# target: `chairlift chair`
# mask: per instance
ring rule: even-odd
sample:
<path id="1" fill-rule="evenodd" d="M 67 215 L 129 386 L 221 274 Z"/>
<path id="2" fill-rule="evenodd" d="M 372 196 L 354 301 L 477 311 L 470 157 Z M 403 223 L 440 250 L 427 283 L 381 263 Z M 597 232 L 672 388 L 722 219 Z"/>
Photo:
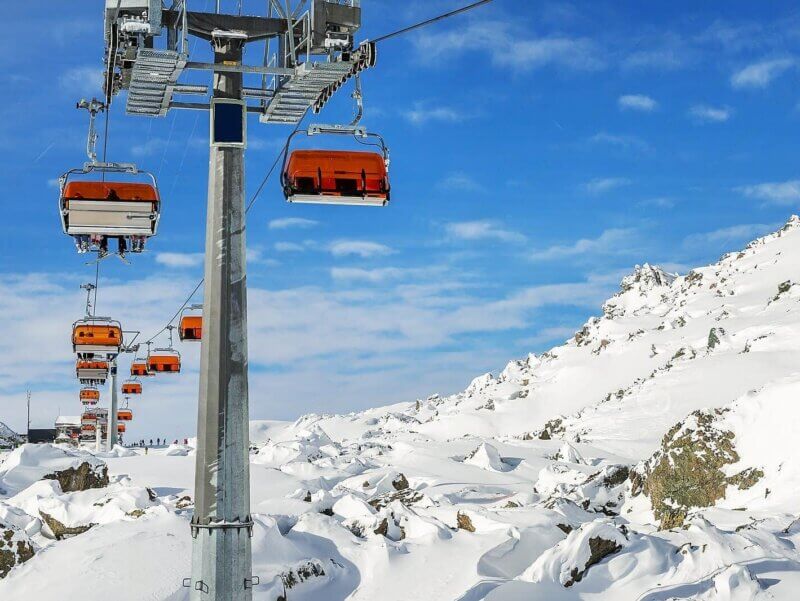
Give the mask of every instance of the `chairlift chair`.
<path id="1" fill-rule="evenodd" d="M 60 191 L 59 210 L 64 232 L 75 239 L 79 252 L 88 252 L 93 245 L 103 252 L 108 238 L 116 238 L 121 241 L 120 251 L 127 250 L 136 253 L 143 251 L 146 239 L 156 235 L 160 217 L 161 201 L 155 177 L 148 172 L 139 170 L 134 164 L 89 162 L 81 168 L 70 170 L 60 178 Z M 147 183 L 121 181 L 118 174 L 147 177 Z M 84 176 L 90 179 L 75 179 Z"/>
<path id="2" fill-rule="evenodd" d="M 143 388 L 141 383 L 137 381 L 133 380 L 128 380 L 122 383 L 122 395 L 141 395 Z"/>
<path id="3" fill-rule="evenodd" d="M 195 314 L 202 310 L 202 305 L 193 305 L 193 306 L 183 310 L 181 314 L 178 331 L 180 340 L 186 342 L 199 342 L 202 338 L 202 323 L 203 321 L 202 314 Z"/>
<path id="4" fill-rule="evenodd" d="M 79 359 L 76 364 L 76 374 L 80 383 L 91 386 L 96 385 L 104 385 L 107 379 L 109 372 L 109 361 L 85 360 Z"/>
<path id="5" fill-rule="evenodd" d="M 126 432 L 126 424 L 122 423 L 118 423 L 117 427 L 117 431 L 120 435 L 121 434 Z"/>
<path id="6" fill-rule="evenodd" d="M 98 389 L 92 387 L 88 387 L 82 389 L 79 394 L 80 400 L 84 406 L 90 406 L 95 405 L 99 403 L 100 397 L 100 393 Z"/>
<path id="7" fill-rule="evenodd" d="M 133 412 L 129 409 L 119 409 L 117 415 L 118 421 L 133 421 Z"/>
<path id="8" fill-rule="evenodd" d="M 292 133 L 287 143 L 281 180 L 286 200 L 291 203 L 367 206 L 386 206 L 390 200 L 390 183 L 388 173 L 389 161 L 389 151 L 382 137 L 368 132 L 363 126 L 345 126 L 313 125 L 308 130 Z M 303 133 L 310 137 L 320 135 L 349 135 L 361 144 L 377 147 L 380 152 L 333 150 L 288 150 L 295 135 Z"/>
<path id="9" fill-rule="evenodd" d="M 123 339 L 123 333 L 120 323 L 105 317 L 88 316 L 83 319 L 77 321 L 73 324 L 72 333 L 72 339 L 73 349 L 79 358 L 89 360 L 98 358 L 107 359 L 112 359 L 119 354 Z"/>
<path id="10" fill-rule="evenodd" d="M 147 377 L 153 375 L 149 372 L 148 368 L 147 359 L 137 359 L 132 362 L 130 370 L 131 377 Z"/>
<path id="11" fill-rule="evenodd" d="M 180 353 L 172 348 L 159 348 L 152 351 L 148 356 L 147 363 L 148 371 L 153 374 L 168 373 L 180 373 L 181 369 L 181 357 Z"/>

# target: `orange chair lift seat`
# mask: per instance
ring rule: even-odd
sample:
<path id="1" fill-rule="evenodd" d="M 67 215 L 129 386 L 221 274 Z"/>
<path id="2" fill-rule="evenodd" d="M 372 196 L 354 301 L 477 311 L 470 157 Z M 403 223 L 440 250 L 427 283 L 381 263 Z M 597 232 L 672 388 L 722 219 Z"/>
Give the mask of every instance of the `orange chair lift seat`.
<path id="1" fill-rule="evenodd" d="M 118 433 L 125 433 L 126 431 L 126 425 L 123 423 L 118 423 L 117 429 Z"/>
<path id="2" fill-rule="evenodd" d="M 312 150 L 295 150 L 289 158 L 284 176 L 286 197 L 290 202 L 307 203 L 356 204 L 373 204 L 381 206 L 387 203 L 390 197 L 390 189 L 386 162 L 381 154 L 369 152 Z"/>
<path id="3" fill-rule="evenodd" d="M 79 360 L 76 364 L 76 373 L 79 380 L 87 383 L 100 382 L 104 382 L 107 378 L 109 370 L 109 364 L 105 361 L 91 361 Z"/>
<path id="4" fill-rule="evenodd" d="M 129 383 L 123 383 L 122 388 L 122 393 L 128 395 L 138 395 L 142 394 L 142 384 L 135 382 Z"/>
<path id="5" fill-rule="evenodd" d="M 156 233 L 160 201 L 158 190 L 152 185 L 143 183 L 76 181 L 67 184 L 64 188 L 61 199 L 62 218 L 66 233 L 72 235 L 145 236 L 152 236 Z"/>
<path id="6" fill-rule="evenodd" d="M 72 337 L 73 349 L 79 353 L 95 353 L 97 352 L 118 353 L 122 342 L 122 331 L 120 326 L 113 325 L 81 324 L 74 326 Z"/>
<path id="7" fill-rule="evenodd" d="M 202 316 L 186 316 L 181 319 L 179 330 L 180 339 L 183 341 L 198 341 L 202 339 Z"/>
<path id="8" fill-rule="evenodd" d="M 120 421 L 132 421 L 133 417 L 133 415 L 132 411 L 123 409 L 118 411 L 117 418 Z"/>
<path id="9" fill-rule="evenodd" d="M 130 373 L 132 377 L 139 376 L 143 377 L 151 375 L 148 370 L 147 361 L 134 361 L 131 365 Z"/>
<path id="10" fill-rule="evenodd" d="M 100 401 L 100 394 L 99 390 L 95 389 L 82 389 L 79 394 L 82 401 Z"/>
<path id="11" fill-rule="evenodd" d="M 153 351 L 155 352 L 148 357 L 148 371 L 154 373 L 179 373 L 181 369 L 181 361 L 180 356 L 176 353 L 172 353 Z"/>

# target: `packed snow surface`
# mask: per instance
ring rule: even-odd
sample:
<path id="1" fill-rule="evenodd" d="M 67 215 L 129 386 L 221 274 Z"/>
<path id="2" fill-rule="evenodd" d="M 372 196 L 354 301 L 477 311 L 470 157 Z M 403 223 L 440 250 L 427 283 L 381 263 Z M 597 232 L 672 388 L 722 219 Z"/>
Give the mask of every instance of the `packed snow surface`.
<path id="1" fill-rule="evenodd" d="M 646 264 L 624 279 L 620 291 L 568 341 L 546 353 L 511 362 L 499 373 L 479 376 L 462 392 L 345 415 L 307 415 L 294 422 L 251 423 L 251 480 L 254 574 L 261 578 L 253 599 L 304 601 L 436 601 L 622 600 L 791 600 L 800 588 L 800 510 L 797 503 L 800 475 L 800 222 L 793 217 L 784 228 L 709 266 L 678 276 Z M 194 453 L 191 443 L 143 454 L 133 450 L 94 455 L 60 446 L 21 447 L 0 463 L 0 525 L 32 540 L 37 554 L 0 581 L 0 600 L 188 600 L 180 581 L 189 574 Z M 83 462 L 108 466 L 111 480 L 105 488 L 66 493 L 44 475 Z M 704 486 L 691 478 L 706 469 L 715 483 L 705 504 L 687 504 L 687 488 Z M 656 497 L 663 508 L 681 524 L 670 529 L 656 515 Z"/>

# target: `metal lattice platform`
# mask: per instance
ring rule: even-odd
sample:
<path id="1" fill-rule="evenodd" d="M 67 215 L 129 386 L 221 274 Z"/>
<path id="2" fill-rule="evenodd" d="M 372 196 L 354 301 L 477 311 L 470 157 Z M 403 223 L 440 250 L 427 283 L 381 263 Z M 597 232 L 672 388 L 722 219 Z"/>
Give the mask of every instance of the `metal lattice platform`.
<path id="1" fill-rule="evenodd" d="M 175 51 L 139 48 L 133 70 L 128 94 L 127 109 L 128 114 L 151 116 L 164 116 L 168 111 L 177 82 L 186 65 L 187 60 L 185 56 Z"/>
<path id="2" fill-rule="evenodd" d="M 354 66 L 352 62 L 317 62 L 315 63 L 306 63 L 298 68 L 297 73 L 292 79 L 280 87 L 269 104 L 265 112 L 261 115 L 260 120 L 265 123 L 280 123 L 295 124 L 299 122 L 309 108 L 316 103 L 325 90 L 334 85 L 341 85 L 353 76 Z"/>

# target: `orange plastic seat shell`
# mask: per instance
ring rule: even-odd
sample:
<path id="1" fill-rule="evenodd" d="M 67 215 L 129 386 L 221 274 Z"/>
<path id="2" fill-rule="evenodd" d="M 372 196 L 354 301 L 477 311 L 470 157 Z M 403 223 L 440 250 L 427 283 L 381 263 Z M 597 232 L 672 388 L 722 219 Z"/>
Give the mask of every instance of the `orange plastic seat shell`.
<path id="1" fill-rule="evenodd" d="M 116 200 L 128 202 L 156 202 L 160 200 L 158 192 L 152 185 L 143 183 L 77 181 L 68 183 L 65 188 L 62 197 L 66 200 Z"/>
<path id="2" fill-rule="evenodd" d="M 83 424 L 81 427 L 82 430 L 87 431 L 95 431 L 96 429 L 97 428 L 93 425 L 89 424 Z"/>
<path id="3" fill-rule="evenodd" d="M 107 361 L 91 361 L 79 360 L 76 365 L 76 369 L 94 369 L 107 370 L 109 369 L 109 365 Z"/>
<path id="4" fill-rule="evenodd" d="M 197 341 L 202 339 L 202 316 L 186 316 L 181 319 L 179 330 L 180 340 Z"/>
<path id="5" fill-rule="evenodd" d="M 126 424 L 122 423 L 118 423 L 117 430 L 118 433 L 125 433 L 126 431 Z"/>
<path id="6" fill-rule="evenodd" d="M 120 327 L 111 325 L 80 325 L 74 327 L 72 338 L 73 344 L 77 346 L 85 345 L 100 346 L 120 346 L 122 338 L 122 331 Z"/>
<path id="7" fill-rule="evenodd" d="M 131 376 L 149 376 L 148 366 L 146 361 L 136 361 L 131 364 L 131 371 L 130 369 Z"/>
<path id="8" fill-rule="evenodd" d="M 133 419 L 133 415 L 132 411 L 128 410 L 119 410 L 117 415 L 117 419 L 121 421 L 130 421 Z"/>
<path id="9" fill-rule="evenodd" d="M 178 373 L 181 369 L 181 364 L 180 357 L 172 355 L 159 355 L 153 354 L 148 359 L 148 370 L 151 372 L 157 372 Z"/>
<path id="10" fill-rule="evenodd" d="M 384 158 L 379 153 L 351 151 L 306 150 L 295 150 L 291 155 L 287 163 L 285 176 L 294 190 L 301 193 L 311 192 L 326 195 L 345 196 L 350 195 L 350 191 L 345 192 L 337 186 L 337 180 L 349 180 L 355 182 L 354 193 L 387 199 L 389 194 L 388 172 Z M 306 190 L 299 185 L 298 178 L 304 178 L 314 180 L 313 190 Z"/>
<path id="11" fill-rule="evenodd" d="M 122 386 L 122 393 L 128 395 L 137 395 L 142 394 L 142 384 L 134 382 L 132 383 L 124 383 Z"/>
<path id="12" fill-rule="evenodd" d="M 99 390 L 93 389 L 85 389 L 80 391 L 80 400 L 99 401 L 100 399 L 100 394 Z"/>

